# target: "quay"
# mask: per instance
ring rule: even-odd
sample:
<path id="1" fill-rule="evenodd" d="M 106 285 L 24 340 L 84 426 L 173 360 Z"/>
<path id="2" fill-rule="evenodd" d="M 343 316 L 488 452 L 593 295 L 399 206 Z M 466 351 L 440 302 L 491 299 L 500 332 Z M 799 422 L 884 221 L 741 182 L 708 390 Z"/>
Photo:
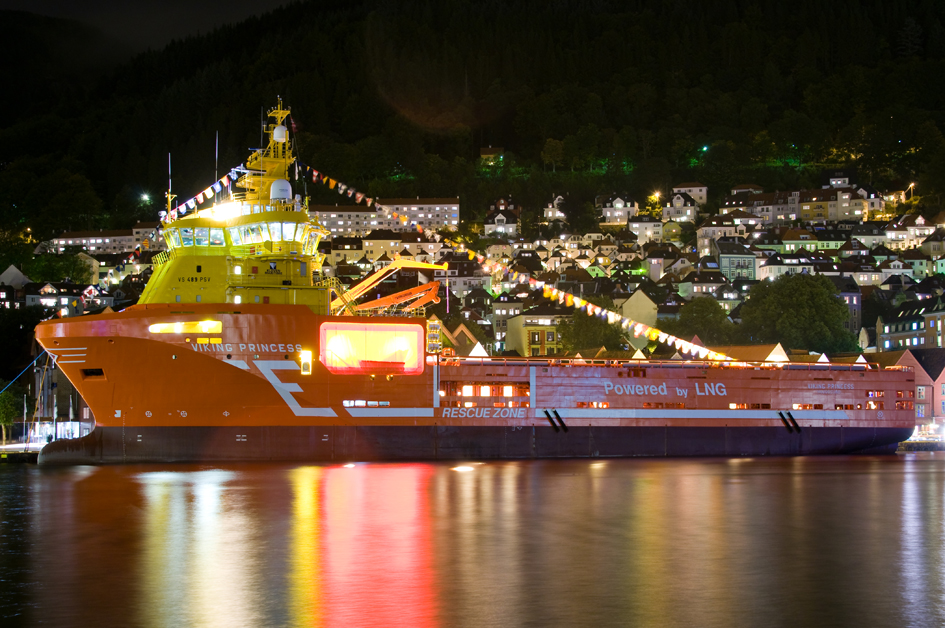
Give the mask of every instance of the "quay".
<path id="1" fill-rule="evenodd" d="M 31 443 L 27 444 L 21 443 L 0 446 L 0 464 L 17 463 L 36 464 L 39 452 L 46 443 Z"/>
<path id="2" fill-rule="evenodd" d="M 4 451 L 0 453 L 0 464 L 15 463 L 20 463 L 37 464 L 38 452 L 32 451 L 28 451 L 8 452 Z"/>
<path id="3" fill-rule="evenodd" d="M 927 451 L 945 451 L 945 441 L 935 440 L 918 440 L 914 441 L 905 441 L 899 444 L 897 451 L 897 453 L 907 453 Z"/>

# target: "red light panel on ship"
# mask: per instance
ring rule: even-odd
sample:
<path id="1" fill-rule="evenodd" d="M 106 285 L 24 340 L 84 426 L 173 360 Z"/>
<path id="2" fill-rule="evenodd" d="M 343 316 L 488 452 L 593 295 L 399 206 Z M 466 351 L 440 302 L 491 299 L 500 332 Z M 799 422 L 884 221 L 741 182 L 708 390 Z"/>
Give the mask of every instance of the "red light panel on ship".
<path id="1" fill-rule="evenodd" d="M 326 322 L 320 327 L 320 361 L 333 374 L 354 374 L 358 373 L 418 375 L 424 371 L 424 329 L 421 325 L 405 324 Z"/>

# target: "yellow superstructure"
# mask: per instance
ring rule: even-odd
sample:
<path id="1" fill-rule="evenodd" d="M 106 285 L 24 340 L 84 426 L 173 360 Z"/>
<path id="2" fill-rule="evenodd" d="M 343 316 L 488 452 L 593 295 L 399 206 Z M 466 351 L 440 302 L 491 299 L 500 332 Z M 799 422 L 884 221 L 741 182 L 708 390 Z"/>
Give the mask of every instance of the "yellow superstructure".
<path id="1" fill-rule="evenodd" d="M 239 190 L 227 195 L 217 194 L 214 204 L 179 217 L 169 208 L 170 219 L 163 230 L 169 251 L 154 258 L 154 272 L 138 303 L 261 303 L 306 305 L 319 314 L 328 314 L 331 292 L 338 287 L 329 281 L 315 281 L 313 272 L 321 269 L 322 257 L 318 252 L 319 241 L 329 232 L 308 215 L 308 200 L 293 194 L 288 171 L 294 163 L 293 147 L 283 122 L 290 112 L 280 102 L 269 114 L 273 122 L 267 125 L 268 145 L 253 152 L 233 186 Z"/>

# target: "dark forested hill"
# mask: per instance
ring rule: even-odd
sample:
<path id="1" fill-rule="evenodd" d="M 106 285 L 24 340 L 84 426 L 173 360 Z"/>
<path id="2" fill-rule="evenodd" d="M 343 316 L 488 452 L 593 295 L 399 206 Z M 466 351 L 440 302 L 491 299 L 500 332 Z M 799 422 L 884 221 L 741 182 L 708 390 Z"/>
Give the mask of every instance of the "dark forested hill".
<path id="1" fill-rule="evenodd" d="M 49 70 L 87 51 L 77 41 L 24 60 L 23 73 L 53 77 L 39 103 L 27 98 L 0 122 L 0 228 L 30 223 L 41 232 L 70 227 L 123 225 L 157 211 L 139 200 L 144 191 L 158 197 L 166 186 L 168 152 L 173 155 L 175 189 L 186 196 L 205 188 L 214 175 L 214 134 L 220 132 L 221 170 L 240 162 L 259 141 L 259 110 L 272 106 L 278 93 L 292 106 L 303 160 L 374 195 L 460 195 L 468 218 L 482 212 L 491 197 L 510 194 L 533 208 L 564 191 L 580 199 L 619 189 L 638 196 L 693 178 L 708 184 L 714 203 L 731 185 L 750 182 L 773 188 L 819 185 L 820 169 L 837 166 L 856 168 L 860 181 L 884 189 L 914 182 L 928 209 L 945 201 L 945 82 L 945 3 L 929 1 L 737 1 L 547 1 L 381 0 L 358 3 L 308 1 L 140 55 L 100 79 Z M 484 169 L 478 160 L 480 146 L 503 146 L 503 165 Z"/>

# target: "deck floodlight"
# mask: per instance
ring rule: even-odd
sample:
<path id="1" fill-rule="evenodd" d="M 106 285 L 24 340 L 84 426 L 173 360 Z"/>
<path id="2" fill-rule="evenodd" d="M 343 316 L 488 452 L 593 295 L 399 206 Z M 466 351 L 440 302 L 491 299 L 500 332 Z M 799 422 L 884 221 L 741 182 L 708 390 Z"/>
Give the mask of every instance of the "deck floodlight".
<path id="1" fill-rule="evenodd" d="M 301 375 L 312 375 L 312 351 L 308 350 L 304 350 L 300 352 L 301 362 Z"/>

